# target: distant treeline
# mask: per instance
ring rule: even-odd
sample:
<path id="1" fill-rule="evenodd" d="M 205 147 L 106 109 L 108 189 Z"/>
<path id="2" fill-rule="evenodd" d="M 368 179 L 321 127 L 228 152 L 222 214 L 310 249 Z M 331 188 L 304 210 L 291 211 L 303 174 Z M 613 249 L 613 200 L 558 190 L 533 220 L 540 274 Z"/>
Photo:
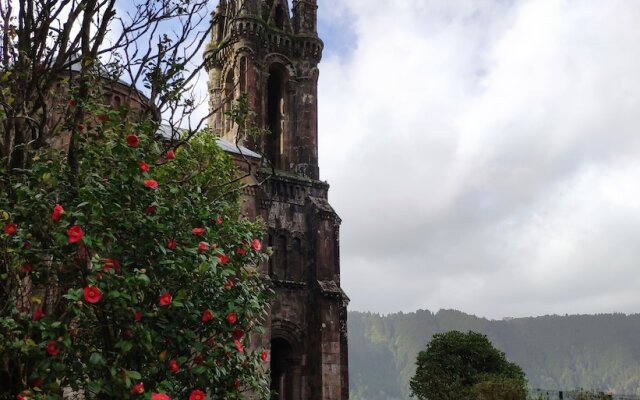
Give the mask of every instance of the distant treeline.
<path id="1" fill-rule="evenodd" d="M 552 390 L 595 389 L 610 393 L 640 396 L 640 314 L 629 315 L 617 314 L 550 316 L 493 321 L 452 310 L 442 310 L 436 313 L 425 310 L 420 310 L 414 313 L 400 313 L 383 316 L 371 313 L 350 312 L 348 316 L 349 338 L 350 386 L 352 400 L 409 400 L 408 382 L 415 370 L 415 358 L 434 334 L 454 330 L 466 332 L 470 330 L 486 334 L 495 347 L 505 352 L 509 360 L 521 366 L 525 372 L 532 388 L 546 388 Z"/>

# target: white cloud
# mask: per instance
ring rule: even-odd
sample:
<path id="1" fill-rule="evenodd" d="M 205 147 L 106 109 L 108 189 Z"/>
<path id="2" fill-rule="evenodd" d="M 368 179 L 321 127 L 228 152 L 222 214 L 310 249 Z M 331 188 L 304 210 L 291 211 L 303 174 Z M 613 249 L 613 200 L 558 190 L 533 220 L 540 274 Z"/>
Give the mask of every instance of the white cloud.
<path id="1" fill-rule="evenodd" d="M 640 285 L 639 252 L 633 246 L 640 233 L 637 201 L 640 184 L 640 128 L 636 115 L 640 107 L 640 29 L 640 3 L 624 1 L 488 0 L 484 1 L 356 0 L 345 2 L 326 0 L 318 9 L 325 25 L 348 29 L 355 42 L 348 53 L 325 50 L 326 57 L 321 65 L 320 100 L 320 159 L 322 176 L 332 184 L 331 201 L 343 218 L 341 245 L 343 286 L 352 299 L 352 308 L 386 312 L 422 308 L 455 308 L 492 317 L 570 312 L 639 311 L 640 297 L 632 295 Z"/>

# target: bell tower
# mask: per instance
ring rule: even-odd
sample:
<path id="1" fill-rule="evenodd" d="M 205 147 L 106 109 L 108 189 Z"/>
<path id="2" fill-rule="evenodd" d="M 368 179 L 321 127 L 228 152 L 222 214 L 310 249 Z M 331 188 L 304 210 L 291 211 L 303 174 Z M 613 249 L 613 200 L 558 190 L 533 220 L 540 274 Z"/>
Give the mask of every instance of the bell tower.
<path id="1" fill-rule="evenodd" d="M 221 133 L 226 140 L 236 143 L 238 130 L 231 122 L 225 121 L 224 112 L 231 107 L 232 101 L 242 93 L 248 93 L 251 110 L 255 111 L 258 124 L 268 128 L 271 133 L 261 139 L 262 143 L 252 143 L 246 138 L 240 138 L 240 144 L 262 150 L 263 154 L 275 169 L 315 179 L 319 179 L 317 143 L 317 101 L 318 65 L 320 61 L 323 45 L 316 32 L 317 18 L 317 0 L 294 0 L 291 14 L 287 0 L 221 0 L 213 17 L 213 39 L 207 52 L 211 109 L 223 104 L 222 108 L 211 116 L 209 123 L 212 128 Z"/>
<path id="2" fill-rule="evenodd" d="M 212 40 L 205 54 L 206 65 L 209 76 L 210 110 L 209 126 L 225 141 L 246 147 L 260 154 L 267 168 L 258 169 L 257 175 L 266 182 L 245 195 L 245 214 L 260 217 L 266 222 L 269 236 L 264 239 L 274 251 L 269 263 L 263 266 L 263 272 L 272 281 L 276 296 L 272 305 L 265 335 L 254 340 L 257 345 L 270 349 L 271 389 L 278 400 L 348 400 L 347 306 L 349 299 L 340 287 L 339 230 L 341 220 L 328 202 L 328 184 L 320 180 L 318 160 L 318 105 L 317 101 L 318 67 L 322 54 L 323 44 L 317 33 L 317 0 L 294 0 L 290 9 L 288 0 L 221 0 L 212 16 Z M 238 126 L 224 115 L 243 92 L 247 95 L 249 107 L 255 114 L 255 123 L 270 132 L 259 137 L 243 137 Z"/>

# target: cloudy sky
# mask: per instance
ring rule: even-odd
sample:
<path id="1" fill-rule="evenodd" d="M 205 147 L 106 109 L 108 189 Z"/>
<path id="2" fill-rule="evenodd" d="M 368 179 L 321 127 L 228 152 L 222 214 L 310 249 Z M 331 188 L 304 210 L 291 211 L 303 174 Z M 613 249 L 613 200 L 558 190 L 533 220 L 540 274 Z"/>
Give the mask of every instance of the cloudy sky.
<path id="1" fill-rule="evenodd" d="M 571 313 L 640 312 L 640 28 L 640 0 L 319 0 L 320 32 L 325 43 L 319 92 L 321 176 L 331 183 L 330 200 L 342 218 L 341 241 L 342 284 L 351 299 L 350 309 L 388 312 L 451 308 L 492 318 Z"/>

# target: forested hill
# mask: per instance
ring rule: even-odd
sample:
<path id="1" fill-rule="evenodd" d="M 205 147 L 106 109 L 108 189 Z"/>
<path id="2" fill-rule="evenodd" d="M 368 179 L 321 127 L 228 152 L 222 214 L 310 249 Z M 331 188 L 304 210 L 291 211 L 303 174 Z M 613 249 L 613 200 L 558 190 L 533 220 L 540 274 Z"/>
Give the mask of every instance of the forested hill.
<path id="1" fill-rule="evenodd" d="M 370 313 L 350 312 L 348 316 L 350 380 L 351 400 L 409 400 L 408 383 L 415 370 L 415 359 L 418 352 L 424 349 L 433 334 L 454 330 L 466 332 L 470 330 L 486 334 L 495 347 L 505 352 L 508 358 L 522 367 L 533 388 L 566 390 L 575 388 L 602 389 L 613 393 L 640 395 L 640 315 L 609 314 L 564 316 L 549 316 L 492 321 L 452 310 L 442 310 L 434 314 L 426 310 L 420 310 L 414 313 L 400 313 L 383 316 Z"/>

